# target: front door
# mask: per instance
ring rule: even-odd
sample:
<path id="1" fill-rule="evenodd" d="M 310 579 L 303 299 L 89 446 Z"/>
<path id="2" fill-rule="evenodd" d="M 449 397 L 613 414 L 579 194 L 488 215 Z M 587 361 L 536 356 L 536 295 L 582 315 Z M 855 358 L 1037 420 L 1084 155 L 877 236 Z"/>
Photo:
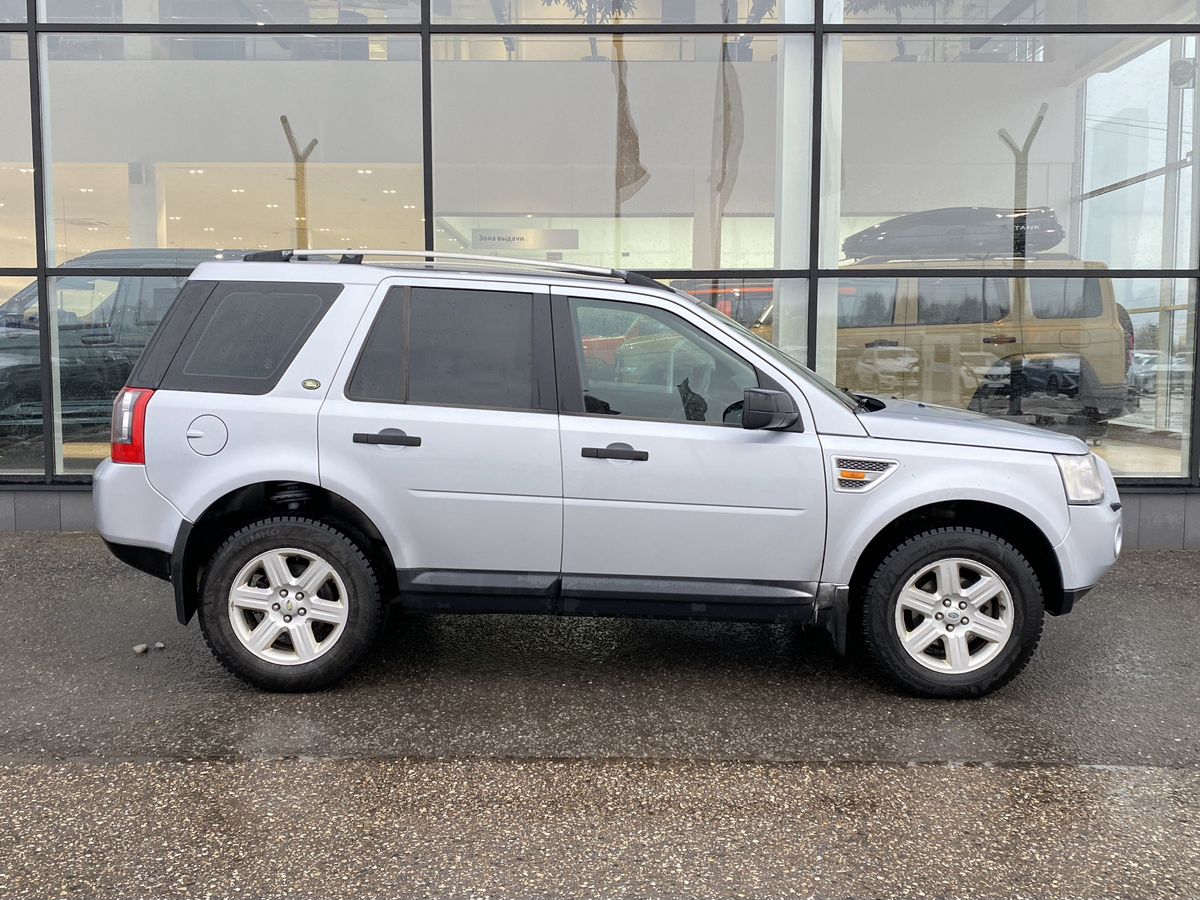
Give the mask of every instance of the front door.
<path id="1" fill-rule="evenodd" d="M 319 446 L 322 485 L 355 503 L 378 525 L 395 558 L 402 596 L 443 596 L 447 609 L 470 604 L 470 597 L 488 598 L 488 606 L 508 595 L 513 609 L 527 608 L 530 598 L 545 600 L 534 607 L 552 610 L 561 554 L 561 477 L 547 290 L 535 286 L 466 282 L 458 286 L 385 286 L 372 302 L 320 413 Z"/>
<path id="2" fill-rule="evenodd" d="M 757 431 L 740 428 L 741 401 L 746 387 L 779 387 L 778 380 L 726 346 L 711 323 L 656 300 L 581 288 L 553 299 L 555 344 L 559 375 L 564 503 L 563 584 L 564 610 L 579 611 L 590 600 L 624 597 L 648 611 L 669 612 L 673 603 L 786 604 L 800 598 L 819 579 L 825 532 L 825 475 L 820 445 L 802 396 L 791 386 L 807 430 Z"/>

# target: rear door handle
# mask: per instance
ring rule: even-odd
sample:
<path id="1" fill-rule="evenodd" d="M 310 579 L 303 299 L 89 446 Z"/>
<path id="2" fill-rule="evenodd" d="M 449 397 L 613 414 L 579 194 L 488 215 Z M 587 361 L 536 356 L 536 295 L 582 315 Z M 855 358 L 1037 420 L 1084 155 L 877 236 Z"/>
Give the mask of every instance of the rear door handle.
<path id="1" fill-rule="evenodd" d="M 650 458 L 648 451 L 641 451 L 630 448 L 610 447 L 601 448 L 595 447 L 583 447 L 580 455 L 585 458 L 613 459 L 639 461 L 646 461 Z"/>
<path id="2" fill-rule="evenodd" d="M 982 342 L 985 344 L 1006 344 L 1015 343 L 1017 339 L 1015 337 L 1006 335 L 998 335 L 989 337 L 983 338 Z"/>
<path id="3" fill-rule="evenodd" d="M 423 440 L 418 436 L 410 436 L 399 430 L 372 434 L 368 433 L 353 433 L 353 443 L 364 444 L 389 445 L 412 447 L 420 447 Z"/>

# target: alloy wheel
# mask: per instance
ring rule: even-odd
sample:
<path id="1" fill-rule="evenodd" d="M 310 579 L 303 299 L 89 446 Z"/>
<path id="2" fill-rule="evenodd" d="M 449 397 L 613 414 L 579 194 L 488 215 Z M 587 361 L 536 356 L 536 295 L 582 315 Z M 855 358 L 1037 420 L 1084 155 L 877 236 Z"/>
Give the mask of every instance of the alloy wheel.
<path id="1" fill-rule="evenodd" d="M 295 548 L 280 548 L 257 554 L 238 573 L 229 592 L 228 613 L 233 630 L 239 641 L 260 660 L 283 665 L 299 665 L 316 659 L 330 650 L 344 632 L 349 613 L 349 596 L 343 581 L 328 561 L 311 552 Z"/>
<path id="2" fill-rule="evenodd" d="M 927 669 L 946 674 L 963 674 L 979 669 L 995 658 L 1008 643 L 1013 634 L 1014 608 L 1009 588 L 994 570 L 978 561 L 956 557 L 943 559 L 926 565 L 909 578 L 900 592 L 895 607 L 895 625 L 900 644 L 911 658 Z"/>

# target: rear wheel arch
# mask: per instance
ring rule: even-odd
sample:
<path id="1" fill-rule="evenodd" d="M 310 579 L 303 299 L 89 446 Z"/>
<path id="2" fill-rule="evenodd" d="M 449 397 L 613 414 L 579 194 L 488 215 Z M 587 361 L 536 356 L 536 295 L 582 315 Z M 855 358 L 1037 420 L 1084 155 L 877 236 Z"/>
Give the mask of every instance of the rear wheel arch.
<path id="1" fill-rule="evenodd" d="M 295 481 L 270 481 L 248 484 L 232 490 L 210 504 L 194 523 L 184 523 L 177 540 L 172 559 L 172 579 L 174 583 L 177 617 L 185 625 L 196 612 L 205 570 L 214 553 L 231 534 L 250 523 L 268 517 L 284 515 L 299 515 L 328 524 L 336 528 L 360 546 L 374 567 L 384 598 L 392 598 L 399 592 L 392 554 L 378 527 L 360 508 L 343 497 L 318 485 Z"/>
<path id="2" fill-rule="evenodd" d="M 890 552 L 914 534 L 937 527 L 958 526 L 977 529 L 994 535 L 1006 541 L 1022 553 L 1033 568 L 1039 582 L 1047 613 L 1056 615 L 1062 612 L 1063 588 L 1061 569 L 1052 545 L 1040 528 L 1021 513 L 994 503 L 962 500 L 942 502 L 913 509 L 899 516 L 885 526 L 870 540 L 857 560 L 851 579 L 851 616 L 860 616 L 865 591 L 872 576 Z"/>

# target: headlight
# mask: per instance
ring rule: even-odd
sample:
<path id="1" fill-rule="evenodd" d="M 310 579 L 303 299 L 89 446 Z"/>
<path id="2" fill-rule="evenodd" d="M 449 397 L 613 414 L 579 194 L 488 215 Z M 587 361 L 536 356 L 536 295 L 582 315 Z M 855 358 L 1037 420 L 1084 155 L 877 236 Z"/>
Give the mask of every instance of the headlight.
<path id="1" fill-rule="evenodd" d="M 1101 503 L 1104 495 L 1104 486 L 1095 457 L 1091 452 L 1084 455 L 1055 455 L 1069 503 L 1079 505 L 1091 505 Z"/>

